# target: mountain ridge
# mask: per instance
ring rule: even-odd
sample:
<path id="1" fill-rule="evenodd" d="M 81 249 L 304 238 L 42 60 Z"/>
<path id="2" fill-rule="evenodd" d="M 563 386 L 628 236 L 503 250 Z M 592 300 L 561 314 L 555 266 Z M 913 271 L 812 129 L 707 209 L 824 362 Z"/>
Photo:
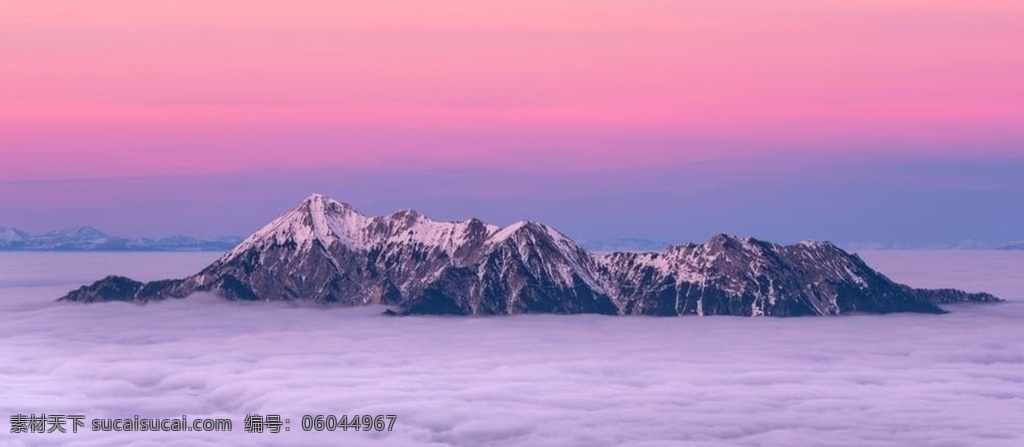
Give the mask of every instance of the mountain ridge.
<path id="1" fill-rule="evenodd" d="M 306 300 L 347 305 L 381 304 L 398 308 L 400 314 L 504 315 L 526 313 L 597 313 L 613 315 L 734 315 L 763 316 L 837 315 L 854 312 L 883 313 L 906 311 L 942 314 L 939 302 L 999 302 L 992 294 L 916 289 L 896 283 L 831 243 L 810 241 L 785 246 L 759 240 L 718 234 L 706 243 L 674 245 L 659 253 L 591 253 L 557 230 L 541 222 L 521 221 L 501 228 L 473 218 L 458 222 L 437 222 L 409 209 L 382 216 L 364 216 L 349 205 L 315 193 L 247 238 L 197 274 L 180 279 L 142 283 L 121 277 L 109 277 L 66 294 L 61 300 L 89 302 L 117 300 L 146 302 L 208 291 L 233 300 Z"/>
<path id="2" fill-rule="evenodd" d="M 129 238 L 109 235 L 91 226 L 82 226 L 59 229 L 33 235 L 13 227 L 0 227 L 0 251 L 113 251 L 117 252 L 176 251 L 223 251 L 234 247 L 242 239 L 235 237 L 224 237 L 204 239 L 178 235 L 158 238 L 146 237 Z"/>
<path id="3" fill-rule="evenodd" d="M 1009 251 L 1016 250 L 1024 250 L 1024 241 L 1016 241 L 1018 242 L 1009 243 L 999 247 L 995 250 L 1005 250 Z"/>

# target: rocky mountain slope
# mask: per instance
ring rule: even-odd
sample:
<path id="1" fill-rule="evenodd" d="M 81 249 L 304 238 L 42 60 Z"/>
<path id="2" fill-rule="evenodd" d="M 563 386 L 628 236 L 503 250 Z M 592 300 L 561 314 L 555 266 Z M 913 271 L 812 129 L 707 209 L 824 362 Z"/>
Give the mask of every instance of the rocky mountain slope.
<path id="1" fill-rule="evenodd" d="M 999 301 L 993 295 L 949 290 L 922 290 L 895 283 L 866 265 L 860 258 L 823 241 L 783 246 L 753 239 L 718 235 L 706 243 L 673 246 L 661 253 L 631 253 L 591 254 L 564 235 L 543 223 L 522 221 L 502 228 L 473 219 L 457 222 L 435 222 L 410 209 L 379 217 L 363 216 L 346 204 L 315 194 L 246 239 L 207 268 L 188 278 L 142 283 L 114 275 L 69 293 L 61 300 L 87 302 L 115 300 L 144 301 L 184 297 L 195 292 L 210 292 L 232 300 L 306 300 L 347 305 L 384 304 L 408 314 L 500 315 L 530 313 L 637 315 L 710 315 L 785 316 L 904 312 L 942 313 L 938 303 Z"/>

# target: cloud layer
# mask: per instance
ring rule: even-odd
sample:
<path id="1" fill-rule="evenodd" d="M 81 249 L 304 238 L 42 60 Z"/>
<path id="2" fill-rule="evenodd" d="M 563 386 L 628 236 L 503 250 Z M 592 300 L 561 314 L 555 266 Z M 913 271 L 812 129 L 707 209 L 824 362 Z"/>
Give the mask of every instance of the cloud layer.
<path id="1" fill-rule="evenodd" d="M 621 318 L 590 316 L 528 316 L 508 318 L 387 318 L 376 309 L 332 309 L 264 303 L 229 303 L 205 296 L 143 306 L 122 304 L 70 305 L 50 301 L 74 284 L 117 271 L 145 279 L 187 274 L 209 261 L 210 254 L 116 255 L 0 255 L 0 380 L 5 398 L 0 403 L 0 439 L 6 445 L 321 445 L 347 442 L 383 446 L 857 446 L 1017 446 L 1024 440 L 1024 340 L 1019 329 L 1024 313 L 1024 280 L 1005 276 L 1024 267 L 1024 254 L 943 252 L 865 253 L 866 259 L 897 279 L 928 286 L 957 286 L 994 292 L 1014 301 L 1003 305 L 958 308 L 950 315 L 863 316 L 820 319 L 670 318 Z M 232 433 L 8 434 L 7 418 L 13 413 L 79 413 L 89 417 L 229 417 L 235 422 Z M 398 414 L 394 431 L 384 434 L 303 432 L 298 421 L 304 414 Z M 260 435 L 241 433 L 243 416 L 251 412 L 280 414 L 292 420 L 290 433 Z"/>

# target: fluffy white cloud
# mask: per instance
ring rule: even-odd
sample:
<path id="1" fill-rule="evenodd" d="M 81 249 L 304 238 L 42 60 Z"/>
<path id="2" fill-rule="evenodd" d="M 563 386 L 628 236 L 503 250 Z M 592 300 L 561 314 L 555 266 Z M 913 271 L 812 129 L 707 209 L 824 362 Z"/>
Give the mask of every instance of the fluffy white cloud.
<path id="1" fill-rule="evenodd" d="M 872 253 L 865 258 L 898 280 L 924 285 L 987 289 L 984 284 L 998 284 L 997 293 L 1017 301 L 1001 305 L 959 307 L 950 315 L 906 315 L 787 319 L 707 318 L 623 318 L 592 316 L 527 316 L 504 318 L 382 317 L 377 308 L 339 309 L 272 303 L 231 303 L 205 296 L 141 306 L 119 303 L 82 305 L 51 302 L 76 282 L 119 271 L 146 279 L 186 274 L 210 260 L 202 255 L 2 255 L 0 265 L 0 445 L 200 445 L 560 446 L 1024 446 L 1024 278 L 1006 273 L 1024 271 L 1024 255 L 921 252 L 915 255 Z M 146 433 L 8 434 L 9 415 L 34 413 L 84 414 L 88 417 L 227 417 L 234 421 L 233 433 Z M 303 433 L 299 419 L 306 414 L 398 414 L 398 420 L 390 433 Z M 241 431 L 246 413 L 276 413 L 292 420 L 290 433 L 248 434 Z M 962 256 L 981 256 L 968 263 Z"/>

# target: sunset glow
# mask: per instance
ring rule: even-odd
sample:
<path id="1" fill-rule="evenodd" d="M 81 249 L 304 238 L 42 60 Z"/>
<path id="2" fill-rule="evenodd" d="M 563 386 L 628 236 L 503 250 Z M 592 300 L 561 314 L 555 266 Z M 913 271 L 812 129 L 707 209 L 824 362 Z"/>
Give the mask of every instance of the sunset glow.
<path id="1" fill-rule="evenodd" d="M 540 162 L 598 169 L 622 162 L 622 148 L 629 147 L 634 166 L 767 152 L 1014 155 L 1019 151 L 1024 93 L 1024 36 L 1018 29 L 1024 6 L 1008 1 L 823 1 L 561 1 L 338 2 L 334 1 L 16 1 L 6 2 L 0 15 L 0 105 L 0 139 L 7 162 L 0 166 L 0 178 L 17 180 L 89 177 L 231 171 L 276 166 L 360 166 L 394 162 L 521 168 Z M 557 149 L 534 144 L 550 135 L 579 141 Z M 650 147 L 636 143 L 645 139 L 674 140 L 679 144 Z"/>
<path id="2" fill-rule="evenodd" d="M 441 218 L 562 218 L 567 231 L 697 238 L 722 230 L 798 239 L 803 237 L 939 239 L 1023 237 L 1024 216 L 1008 204 L 1024 197 L 1024 3 L 1018 1 L 884 0 L 699 0 L 438 1 L 230 0 L 6 0 L 0 10 L 0 223 L 42 231 L 60 226 L 89 224 L 127 233 L 244 233 L 313 192 L 324 192 L 380 213 L 404 206 L 441 211 Z M 831 211 L 837 196 L 851 208 Z M 950 208 L 960 210 L 961 221 L 943 214 Z M 750 207 L 764 210 L 758 219 L 748 219 Z"/>

